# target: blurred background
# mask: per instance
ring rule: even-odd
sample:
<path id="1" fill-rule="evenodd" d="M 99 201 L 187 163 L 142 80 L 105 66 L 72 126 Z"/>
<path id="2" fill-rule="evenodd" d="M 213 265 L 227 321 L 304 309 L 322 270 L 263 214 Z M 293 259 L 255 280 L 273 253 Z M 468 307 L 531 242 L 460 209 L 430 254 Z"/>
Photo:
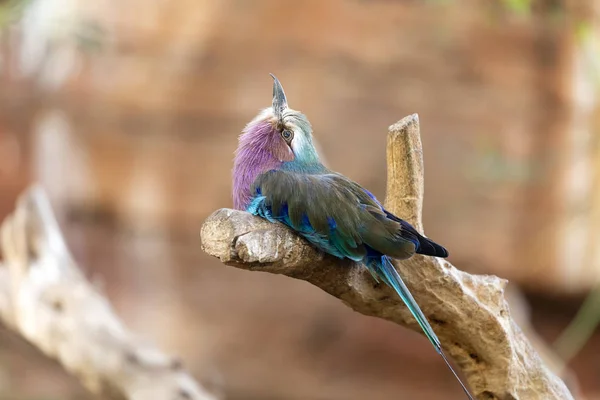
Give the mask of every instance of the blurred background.
<path id="1" fill-rule="evenodd" d="M 595 331 L 600 314 L 600 109 L 598 95 L 600 73 L 599 6 L 595 0 L 437 0 L 309 0 L 301 2 L 276 0 L 0 0 L 0 219 L 12 211 L 16 198 L 31 182 L 40 182 L 49 194 L 73 254 L 90 279 L 101 285 L 128 326 L 182 359 L 197 379 L 229 400 L 463 399 L 461 390 L 424 337 L 391 323 L 359 315 L 304 281 L 228 268 L 201 252 L 199 234 L 202 221 L 217 208 L 232 207 L 230 173 L 238 134 L 261 108 L 271 105 L 271 71 L 283 82 L 291 107 L 307 113 L 327 164 L 384 197 L 386 128 L 409 113 L 420 113 L 426 175 L 424 218 L 426 233 L 450 249 L 450 259 L 459 269 L 509 278 L 512 312 L 558 373 L 566 369 L 576 398 L 600 400 L 600 333 Z M 15 335 L 0 328 L 0 398 L 8 400 L 92 399 L 76 381 Z"/>

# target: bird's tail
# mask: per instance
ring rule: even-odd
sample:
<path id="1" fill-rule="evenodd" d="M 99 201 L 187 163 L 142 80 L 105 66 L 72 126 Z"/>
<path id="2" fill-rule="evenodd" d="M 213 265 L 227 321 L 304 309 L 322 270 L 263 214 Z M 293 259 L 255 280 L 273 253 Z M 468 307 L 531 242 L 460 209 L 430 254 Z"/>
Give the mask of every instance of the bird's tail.
<path id="1" fill-rule="evenodd" d="M 396 220 L 400 222 L 402 228 L 401 232 L 402 236 L 411 241 L 415 244 L 415 252 L 419 254 L 437 257 L 445 258 L 449 256 L 448 251 L 442 246 L 421 234 L 411 225 L 406 221 L 396 218 Z"/>
<path id="2" fill-rule="evenodd" d="M 458 381 L 469 399 L 473 400 L 472 396 L 450 364 L 444 353 L 439 340 L 428 321 L 392 263 L 390 258 L 386 256 L 381 256 L 380 260 L 376 260 L 367 267 L 378 276 L 389 286 L 393 288 L 401 298 L 422 329 L 425 335 L 433 345 L 435 349 L 443 358 L 446 364 Z"/>
<path id="3" fill-rule="evenodd" d="M 431 256 L 445 258 L 449 256 L 448 251 L 444 247 L 425 237 L 419 234 L 418 239 L 419 245 L 417 246 L 416 251 L 417 254 L 427 255 Z"/>

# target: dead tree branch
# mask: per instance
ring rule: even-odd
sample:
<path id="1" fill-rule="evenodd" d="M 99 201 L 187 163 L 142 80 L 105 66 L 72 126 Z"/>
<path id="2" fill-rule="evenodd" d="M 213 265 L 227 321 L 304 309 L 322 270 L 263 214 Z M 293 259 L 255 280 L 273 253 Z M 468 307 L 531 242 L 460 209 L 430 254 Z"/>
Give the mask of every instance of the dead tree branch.
<path id="1" fill-rule="evenodd" d="M 48 356 L 57 360 L 71 373 L 77 376 L 90 391 L 117 399 L 146 400 L 150 399 L 215 400 L 183 368 L 179 361 L 164 354 L 156 348 L 130 333 L 114 313 L 110 305 L 85 278 L 71 257 L 45 194 L 40 188 L 34 187 L 20 198 L 15 212 L 4 221 L 1 230 L 1 247 L 5 262 L 0 267 L 0 317 L 5 324 L 18 333 Z"/>
<path id="2" fill-rule="evenodd" d="M 532 400 L 569 399 L 573 398 L 566 386 L 544 363 L 512 318 L 504 294 L 506 281 L 494 276 L 473 275 L 460 271 L 445 260 L 417 255 L 410 259 L 394 263 L 434 328 L 447 352 L 462 370 L 478 399 L 515 399 Z M 419 327 L 399 298 L 386 286 L 377 284 L 366 270 L 359 265 L 322 254 L 282 225 L 275 225 L 244 212 L 227 209 L 221 209 L 212 214 L 204 224 L 201 232 L 203 249 L 226 264 L 237 268 L 281 274 L 307 281 L 327 292 L 362 314 L 386 319 L 420 332 Z M 422 232 L 423 165 L 418 116 L 413 114 L 390 127 L 387 147 L 388 177 L 386 206 L 390 211 L 414 224 Z"/>

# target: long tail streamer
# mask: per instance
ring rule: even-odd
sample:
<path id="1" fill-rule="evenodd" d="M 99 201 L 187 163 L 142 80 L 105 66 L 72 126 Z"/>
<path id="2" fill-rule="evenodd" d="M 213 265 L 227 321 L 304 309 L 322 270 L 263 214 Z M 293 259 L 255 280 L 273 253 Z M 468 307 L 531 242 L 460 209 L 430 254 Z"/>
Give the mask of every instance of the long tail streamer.
<path id="1" fill-rule="evenodd" d="M 382 256 L 380 262 L 373 263 L 369 268 L 373 268 L 375 273 L 387 284 L 395 290 L 408 308 L 425 334 L 436 350 L 442 357 L 448 367 L 462 387 L 469 400 L 474 400 L 466 386 L 452 367 L 443 351 L 440 341 L 423 313 L 407 287 L 393 265 L 390 258 L 386 256 Z"/>

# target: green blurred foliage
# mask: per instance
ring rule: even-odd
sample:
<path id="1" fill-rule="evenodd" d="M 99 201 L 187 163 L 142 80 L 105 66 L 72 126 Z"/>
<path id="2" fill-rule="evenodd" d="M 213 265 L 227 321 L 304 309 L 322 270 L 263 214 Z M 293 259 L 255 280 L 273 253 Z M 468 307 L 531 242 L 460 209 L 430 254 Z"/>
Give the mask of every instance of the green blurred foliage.
<path id="1" fill-rule="evenodd" d="M 532 0 L 501 0 L 508 9 L 513 12 L 520 15 L 529 15 L 531 11 L 532 4 Z"/>
<path id="2" fill-rule="evenodd" d="M 25 8 L 32 0 L 0 0 L 0 28 L 3 28 L 18 19 Z"/>

